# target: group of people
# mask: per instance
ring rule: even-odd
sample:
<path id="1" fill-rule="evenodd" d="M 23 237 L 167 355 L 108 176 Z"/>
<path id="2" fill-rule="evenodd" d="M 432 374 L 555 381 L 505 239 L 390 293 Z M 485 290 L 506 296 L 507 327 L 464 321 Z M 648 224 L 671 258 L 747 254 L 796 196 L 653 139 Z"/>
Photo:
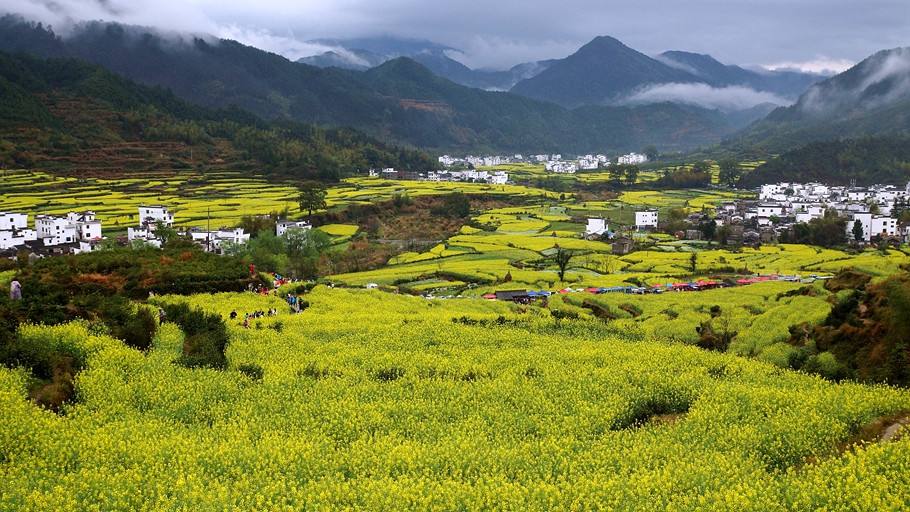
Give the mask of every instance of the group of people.
<path id="1" fill-rule="evenodd" d="M 277 273 L 272 274 L 273 280 L 273 284 L 274 288 L 278 288 L 286 284 L 299 282 L 299 279 L 287 277 Z"/>
<path id="2" fill-rule="evenodd" d="M 266 317 L 278 316 L 278 310 L 275 308 L 271 308 L 266 311 L 258 310 L 251 313 L 245 313 L 242 324 L 243 328 L 250 328 L 250 320 Z M 229 316 L 232 321 L 238 319 L 238 314 L 236 310 L 233 310 Z"/>
<path id="3" fill-rule="evenodd" d="M 299 296 L 288 293 L 286 297 L 286 301 L 291 308 L 294 313 L 299 313 L 302 311 L 301 300 Z"/>
<path id="4" fill-rule="evenodd" d="M 269 295 L 270 289 L 266 286 L 259 284 L 250 283 L 248 286 L 248 292 L 254 293 L 265 296 Z"/>

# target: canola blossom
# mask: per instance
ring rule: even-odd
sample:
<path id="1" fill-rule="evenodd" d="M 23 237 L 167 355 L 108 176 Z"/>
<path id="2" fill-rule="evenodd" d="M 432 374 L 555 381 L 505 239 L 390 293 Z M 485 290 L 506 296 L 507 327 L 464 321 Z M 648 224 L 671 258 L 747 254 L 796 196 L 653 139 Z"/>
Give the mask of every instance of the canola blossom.
<path id="1" fill-rule="evenodd" d="M 612 325 L 584 319 L 557 322 L 539 309 L 475 300 L 432 301 L 371 290 L 341 290 L 318 287 L 306 297 L 312 306 L 301 314 L 282 313 L 248 329 L 229 322 L 228 370 L 189 369 L 176 365 L 184 337 L 176 325 L 165 324 L 147 355 L 116 340 L 92 334 L 83 322 L 57 326 L 22 326 L 19 335 L 28 342 L 65 344 L 86 353 L 87 367 L 76 378 L 78 400 L 58 415 L 41 409 L 26 399 L 27 374 L 22 370 L 0 368 L 0 510 L 315 510 L 340 509 L 399 510 L 903 510 L 910 500 L 910 439 L 844 448 L 857 431 L 874 419 L 910 410 L 910 393 L 888 387 L 833 383 L 761 362 L 665 342 L 642 330 L 630 337 Z M 162 303 L 182 301 L 221 314 L 282 306 L 280 299 L 243 293 L 158 298 Z M 264 369 L 259 381 L 236 369 L 250 363 Z"/>

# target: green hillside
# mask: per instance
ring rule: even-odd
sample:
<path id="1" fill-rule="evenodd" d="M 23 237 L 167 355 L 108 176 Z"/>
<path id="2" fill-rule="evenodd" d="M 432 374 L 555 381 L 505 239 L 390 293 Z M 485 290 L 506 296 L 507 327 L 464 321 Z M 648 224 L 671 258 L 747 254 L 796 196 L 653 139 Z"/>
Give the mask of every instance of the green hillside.
<path id="1" fill-rule="evenodd" d="M 234 41 L 203 38 L 168 39 L 150 29 L 98 22 L 81 25 L 64 40 L 42 25 L 27 23 L 17 17 L 0 18 L 0 50 L 56 57 L 72 57 L 92 62 L 138 83 L 170 89 L 177 97 L 210 108 L 240 107 L 265 119 L 280 119 L 329 126 L 352 126 L 384 141 L 447 151 L 486 151 L 507 152 L 550 151 L 573 152 L 641 150 L 646 144 L 676 150 L 716 143 L 734 130 L 720 113 L 704 109 L 665 104 L 631 108 L 587 108 L 578 112 L 511 94 L 468 88 L 438 77 L 409 59 L 399 59 L 367 72 L 308 66 Z"/>
<path id="2" fill-rule="evenodd" d="M 324 129 L 287 121 L 265 122 L 239 109 L 213 110 L 189 104 L 164 89 L 141 86 L 97 66 L 70 59 L 42 59 L 0 53 L 0 161 L 7 166 L 38 166 L 50 169 L 92 172 L 115 172 L 135 170 L 175 170 L 192 168 L 247 169 L 305 177 L 334 178 L 371 167 L 425 168 L 432 164 L 426 154 L 387 146 L 349 129 Z"/>

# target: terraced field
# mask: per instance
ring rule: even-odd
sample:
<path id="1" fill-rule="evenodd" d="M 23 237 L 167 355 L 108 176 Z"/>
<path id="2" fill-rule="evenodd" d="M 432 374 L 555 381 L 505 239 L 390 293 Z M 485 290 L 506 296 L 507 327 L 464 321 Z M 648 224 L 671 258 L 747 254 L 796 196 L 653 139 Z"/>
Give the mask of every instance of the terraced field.
<path id="1" fill-rule="evenodd" d="M 213 227 L 236 225 L 242 216 L 278 212 L 288 209 L 292 215 L 299 215 L 297 200 L 299 193 L 295 184 L 270 181 L 261 176 L 211 172 L 204 174 L 150 175 L 112 180 L 93 178 L 80 179 L 34 171 L 4 171 L 0 193 L 0 210 L 61 215 L 74 210 L 94 210 L 107 229 L 122 230 L 136 223 L 137 207 L 141 204 L 165 204 L 175 212 L 175 222 L 182 226 L 205 226 L 209 217 Z M 388 181 L 372 178 L 353 178 L 329 189 L 327 199 L 329 208 L 388 200 L 400 193 L 412 197 L 444 194 L 460 191 L 470 194 L 521 196 L 540 198 L 555 198 L 556 194 L 525 187 L 509 185 L 496 187 L 480 184 L 432 183 L 409 181 Z"/>

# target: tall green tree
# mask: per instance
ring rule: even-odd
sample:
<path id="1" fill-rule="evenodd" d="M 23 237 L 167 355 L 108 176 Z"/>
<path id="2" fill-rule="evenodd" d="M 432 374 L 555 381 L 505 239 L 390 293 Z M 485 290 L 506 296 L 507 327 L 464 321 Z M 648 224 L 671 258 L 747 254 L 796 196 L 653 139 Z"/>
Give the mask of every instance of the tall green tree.
<path id="1" fill-rule="evenodd" d="M 564 281 L 566 271 L 570 262 L 574 255 L 571 251 L 557 246 L 557 251 L 554 256 L 554 261 L 558 268 L 558 275 L 561 282 Z"/>
<path id="2" fill-rule="evenodd" d="M 717 224 L 715 220 L 711 219 L 711 220 L 705 222 L 700 225 L 700 229 L 704 237 L 710 244 L 715 238 L 717 230 Z"/>
<path id="3" fill-rule="evenodd" d="M 637 165 L 628 165 L 625 169 L 624 176 L 625 174 L 625 183 L 627 186 L 631 186 L 635 184 L 637 180 L 640 170 Z"/>
<path id="4" fill-rule="evenodd" d="M 719 166 L 720 170 L 719 175 L 719 179 L 722 184 L 731 187 L 735 186 L 739 181 L 742 176 L 742 169 L 739 164 L 735 159 L 725 159 L 719 162 Z"/>
<path id="5" fill-rule="evenodd" d="M 308 215 L 311 216 L 315 210 L 323 209 L 327 207 L 326 200 L 327 192 L 324 186 L 315 182 L 310 182 L 301 187 L 300 195 L 298 199 L 300 210 L 308 212 Z"/>
<path id="6" fill-rule="evenodd" d="M 852 229 L 852 233 L 855 241 L 859 242 L 864 240 L 864 232 L 863 225 L 861 221 L 857 219 L 854 223 Z"/>
<path id="7" fill-rule="evenodd" d="M 658 159 L 659 155 L 658 149 L 653 145 L 647 145 L 641 152 L 647 157 L 649 161 L 653 161 Z"/>

